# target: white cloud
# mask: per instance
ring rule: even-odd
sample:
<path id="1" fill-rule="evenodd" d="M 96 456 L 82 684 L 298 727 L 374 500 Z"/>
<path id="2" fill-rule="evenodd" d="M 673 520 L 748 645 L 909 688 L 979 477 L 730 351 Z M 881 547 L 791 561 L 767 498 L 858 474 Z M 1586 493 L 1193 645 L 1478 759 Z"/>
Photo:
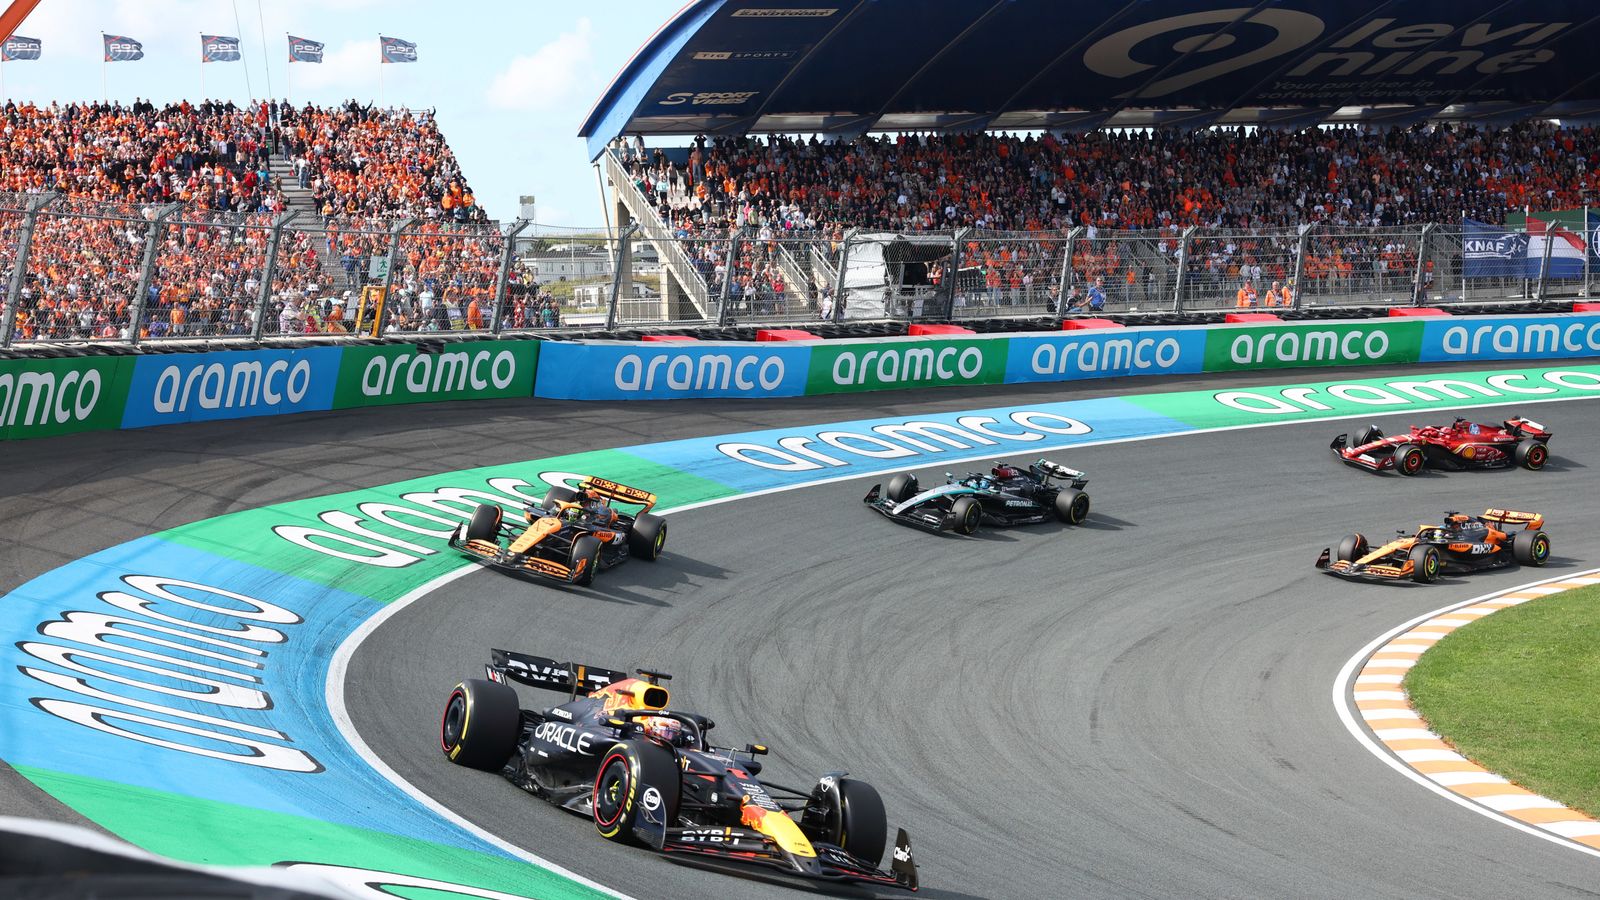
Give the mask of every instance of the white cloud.
<path id="1" fill-rule="evenodd" d="M 484 98 L 492 107 L 516 111 L 538 111 L 558 108 L 570 102 L 572 98 L 590 88 L 594 78 L 592 27 L 589 18 L 581 18 L 575 31 L 562 33 L 530 54 L 516 57 L 493 80 Z"/>

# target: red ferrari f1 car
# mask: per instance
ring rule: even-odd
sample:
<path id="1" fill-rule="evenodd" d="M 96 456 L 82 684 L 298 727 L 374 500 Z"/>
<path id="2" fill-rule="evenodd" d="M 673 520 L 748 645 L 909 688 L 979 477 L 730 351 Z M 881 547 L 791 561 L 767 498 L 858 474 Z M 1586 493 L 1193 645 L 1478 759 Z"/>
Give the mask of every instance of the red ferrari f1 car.
<path id="1" fill-rule="evenodd" d="M 1515 465 L 1534 470 L 1543 469 L 1549 457 L 1548 442 L 1553 434 L 1540 424 L 1521 417 L 1514 417 L 1496 425 L 1476 423 L 1458 417 L 1448 426 L 1413 426 L 1407 434 L 1386 437 L 1376 425 L 1336 437 L 1330 446 L 1336 457 L 1347 464 L 1374 472 L 1392 470 L 1407 476 L 1415 475 L 1429 467 L 1452 470 L 1503 468 Z"/>

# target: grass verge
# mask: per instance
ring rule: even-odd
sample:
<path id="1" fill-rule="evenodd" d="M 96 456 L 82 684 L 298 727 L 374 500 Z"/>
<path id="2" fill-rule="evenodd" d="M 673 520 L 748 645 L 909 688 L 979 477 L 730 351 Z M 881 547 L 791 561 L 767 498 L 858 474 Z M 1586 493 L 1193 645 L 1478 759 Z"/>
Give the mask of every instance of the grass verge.
<path id="1" fill-rule="evenodd" d="M 1500 611 L 1459 628 L 1422 655 L 1403 683 L 1416 709 L 1431 728 L 1468 758 L 1524 787 L 1594 816 L 1600 816 L 1600 585 L 1552 595 Z"/>

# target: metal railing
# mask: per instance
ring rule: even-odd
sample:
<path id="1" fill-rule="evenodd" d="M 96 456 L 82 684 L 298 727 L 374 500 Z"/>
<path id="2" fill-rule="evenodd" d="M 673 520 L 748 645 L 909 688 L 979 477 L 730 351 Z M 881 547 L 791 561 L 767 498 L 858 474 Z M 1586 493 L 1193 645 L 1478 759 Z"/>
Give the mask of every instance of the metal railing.
<path id="1" fill-rule="evenodd" d="M 528 223 L 464 225 L 427 220 L 325 219 L 297 214 L 219 212 L 181 205 L 107 204 L 47 194 L 0 194 L 0 346 L 66 342 L 157 342 L 350 334 L 362 309 L 364 332 L 397 335 L 721 324 L 792 324 L 848 320 L 1028 318 L 1098 313 L 1163 314 L 1256 308 L 1290 310 L 1432 304 L 1488 304 L 1590 296 L 1592 259 L 1553 238 L 1497 268 L 1463 257 L 1471 233 L 1460 225 L 1361 228 L 1317 226 L 1240 231 L 1191 227 L 1128 232 L 1078 228 L 1068 231 L 776 232 L 768 226 L 704 227 L 694 236 L 675 236 L 647 204 L 621 232 L 523 235 Z"/>

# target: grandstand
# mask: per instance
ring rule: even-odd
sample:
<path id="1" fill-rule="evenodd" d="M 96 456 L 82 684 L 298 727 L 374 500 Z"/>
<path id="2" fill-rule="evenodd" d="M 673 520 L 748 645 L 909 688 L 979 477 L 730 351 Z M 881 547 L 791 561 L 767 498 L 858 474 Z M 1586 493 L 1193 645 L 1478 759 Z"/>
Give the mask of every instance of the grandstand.
<path id="1" fill-rule="evenodd" d="M 1466 25 L 1428 22 L 1424 9 L 1399 14 L 1374 0 L 1327 9 L 1183 12 L 1165 2 L 1117 11 L 1030 0 L 925 5 L 911 21 L 904 5 L 847 0 L 812 9 L 755 0 L 697 0 L 665 24 L 602 96 L 580 131 L 611 189 L 607 263 L 580 283 L 513 265 L 527 223 L 490 223 L 431 113 L 366 105 L 6 104 L 0 150 L 0 255 L 8 304 L 0 342 L 264 337 L 348 332 L 364 290 L 383 294 L 382 329 L 393 332 L 544 328 L 562 322 L 562 302 L 607 294 L 606 326 L 920 318 L 1007 319 L 1074 314 L 1198 314 L 1250 304 L 1298 315 L 1422 303 L 1522 303 L 1589 295 L 1594 256 L 1589 220 L 1600 142 L 1588 121 L 1600 108 L 1592 77 L 1575 65 L 1594 22 L 1580 4 L 1477 4 Z M 1513 265 L 1479 266 L 1463 251 L 1472 240 L 1496 241 L 1525 256 Z M 919 34 L 886 48 L 882 34 Z"/>

